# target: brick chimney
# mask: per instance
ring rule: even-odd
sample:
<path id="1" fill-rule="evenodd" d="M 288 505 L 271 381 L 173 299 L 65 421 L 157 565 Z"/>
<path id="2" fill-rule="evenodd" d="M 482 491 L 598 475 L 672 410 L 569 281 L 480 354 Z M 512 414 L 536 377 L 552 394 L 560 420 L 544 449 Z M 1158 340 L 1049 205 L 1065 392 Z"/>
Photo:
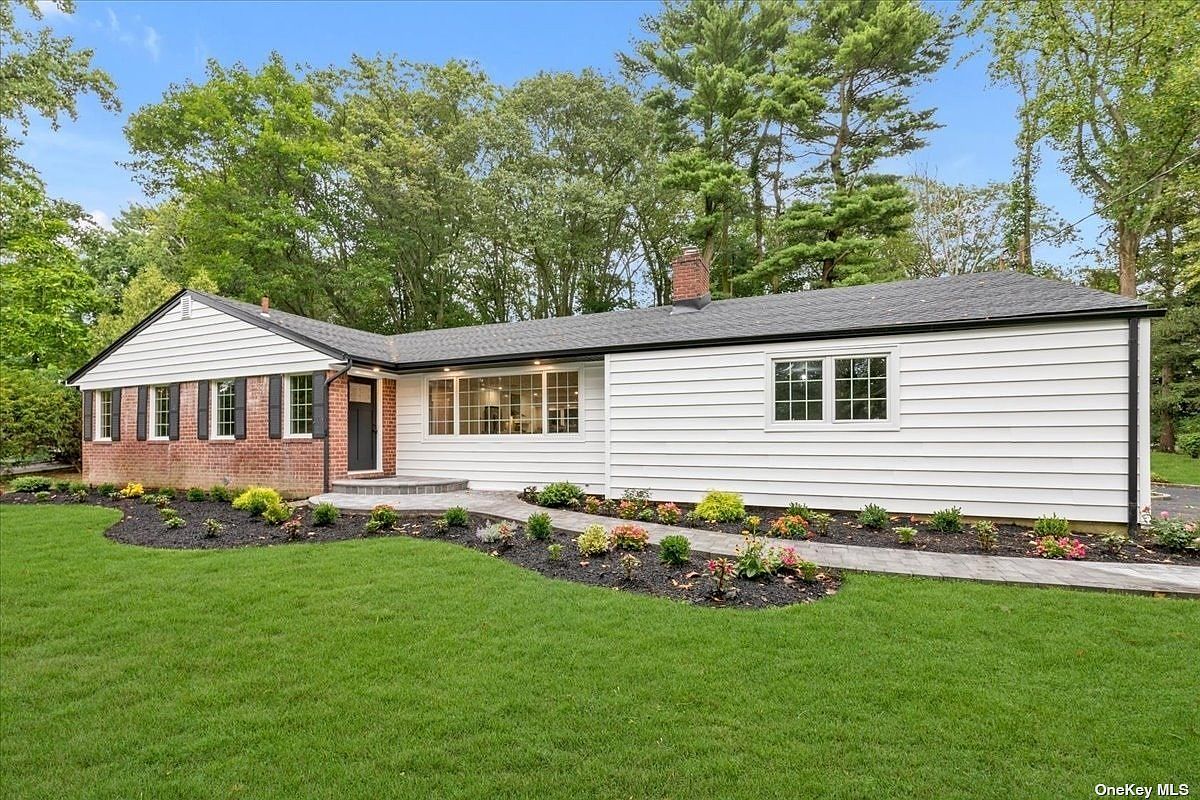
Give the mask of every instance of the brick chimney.
<path id="1" fill-rule="evenodd" d="M 672 262 L 672 291 L 673 309 L 671 313 L 686 313 L 700 310 L 711 301 L 710 282 L 710 268 L 698 247 L 688 246 Z"/>
<path id="2" fill-rule="evenodd" d="M 265 317 L 269 316 L 270 308 L 269 296 L 265 295 L 261 297 L 260 306 L 260 314 Z"/>

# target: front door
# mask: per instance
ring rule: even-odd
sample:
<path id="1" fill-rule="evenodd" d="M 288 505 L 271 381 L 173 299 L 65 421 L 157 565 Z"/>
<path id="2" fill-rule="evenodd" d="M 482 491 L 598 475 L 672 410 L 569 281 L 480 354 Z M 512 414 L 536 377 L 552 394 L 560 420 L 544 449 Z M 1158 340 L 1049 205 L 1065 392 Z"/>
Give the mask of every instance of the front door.
<path id="1" fill-rule="evenodd" d="M 376 381 L 351 377 L 349 387 L 348 433 L 348 470 L 353 471 L 372 471 L 377 469 Z"/>

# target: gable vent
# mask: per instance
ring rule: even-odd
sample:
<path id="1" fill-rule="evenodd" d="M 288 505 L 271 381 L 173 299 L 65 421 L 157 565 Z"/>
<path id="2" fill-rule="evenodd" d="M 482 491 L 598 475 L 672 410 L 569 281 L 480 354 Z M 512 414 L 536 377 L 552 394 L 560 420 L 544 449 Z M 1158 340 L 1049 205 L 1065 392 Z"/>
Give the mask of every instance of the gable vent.
<path id="1" fill-rule="evenodd" d="M 184 295 L 181 299 L 180 305 L 181 319 L 190 319 L 192 315 L 192 304 L 190 295 Z"/>

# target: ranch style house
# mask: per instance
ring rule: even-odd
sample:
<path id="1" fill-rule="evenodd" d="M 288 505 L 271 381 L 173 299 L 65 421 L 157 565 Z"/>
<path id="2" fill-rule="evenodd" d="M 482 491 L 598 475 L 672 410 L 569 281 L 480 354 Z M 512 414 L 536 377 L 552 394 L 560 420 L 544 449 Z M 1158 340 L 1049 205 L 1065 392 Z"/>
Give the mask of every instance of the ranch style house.
<path id="1" fill-rule="evenodd" d="M 183 289 L 68 379 L 83 392 L 84 480 L 182 487 L 269 485 L 293 497 L 315 494 L 361 479 L 415 476 L 504 491 L 569 479 L 591 493 L 617 498 L 628 488 L 648 489 L 656 500 L 695 501 L 714 488 L 741 492 L 749 504 L 780 506 L 799 500 L 815 508 L 853 510 L 875 501 L 894 513 L 924 513 L 955 504 L 967 515 L 1021 521 L 1053 513 L 1080 522 L 1136 524 L 1149 499 L 1149 324 L 1158 313 L 1144 302 L 1017 272 L 997 272 L 711 301 L 708 265 L 692 247 L 675 260 L 672 305 L 394 335 L 365 332 L 235 300 Z"/>

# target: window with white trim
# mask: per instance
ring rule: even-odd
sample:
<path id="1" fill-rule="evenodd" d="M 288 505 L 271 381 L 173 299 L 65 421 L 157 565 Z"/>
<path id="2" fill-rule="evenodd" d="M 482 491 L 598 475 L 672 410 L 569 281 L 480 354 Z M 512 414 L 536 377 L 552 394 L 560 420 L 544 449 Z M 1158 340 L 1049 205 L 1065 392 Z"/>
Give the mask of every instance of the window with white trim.
<path id="1" fill-rule="evenodd" d="M 428 412 L 427 433 L 433 435 L 550 435 L 579 433 L 579 371 L 548 371 L 521 373 L 429 379 L 427 405 Z"/>
<path id="2" fill-rule="evenodd" d="M 151 426 L 150 439 L 165 440 L 169 438 L 170 428 L 170 407 L 169 386 L 153 386 L 151 390 L 152 403 L 151 408 Z"/>
<path id="3" fill-rule="evenodd" d="M 773 397 L 771 419 L 776 423 L 808 423 L 887 422 L 890 416 L 889 399 L 889 360 L 892 356 L 888 352 L 839 355 L 816 355 L 793 358 L 780 358 L 772 361 Z"/>
<path id="4" fill-rule="evenodd" d="M 112 424 L 112 415 L 113 393 L 110 389 L 96 391 L 96 417 L 95 421 L 96 429 L 95 439 L 104 440 L 111 440 L 113 431 Z"/>
<path id="5" fill-rule="evenodd" d="M 212 408 L 213 430 L 213 438 L 234 438 L 236 431 L 236 405 L 235 382 L 231 380 L 215 381 L 213 388 Z"/>
<path id="6" fill-rule="evenodd" d="M 313 386 L 311 374 L 298 374 L 287 377 L 288 394 L 287 411 L 287 426 L 288 434 L 292 436 L 304 436 L 312 434 L 313 411 Z"/>

